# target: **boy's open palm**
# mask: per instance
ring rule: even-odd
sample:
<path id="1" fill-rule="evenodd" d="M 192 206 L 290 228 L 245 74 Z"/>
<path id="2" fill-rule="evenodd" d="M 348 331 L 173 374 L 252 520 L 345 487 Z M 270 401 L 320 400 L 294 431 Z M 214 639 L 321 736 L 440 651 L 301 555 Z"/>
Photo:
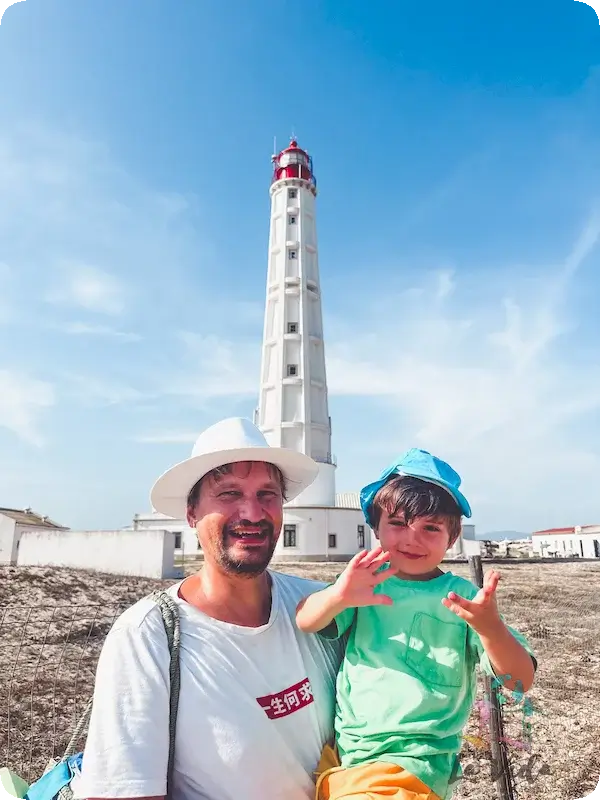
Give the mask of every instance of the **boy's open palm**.
<path id="1" fill-rule="evenodd" d="M 466 621 L 476 632 L 482 636 L 502 622 L 498 609 L 496 591 L 500 577 L 497 571 L 492 569 L 485 573 L 483 585 L 473 599 L 469 601 L 453 592 L 449 593 L 447 598 L 443 598 L 442 602 L 444 606 Z"/>
<path id="2" fill-rule="evenodd" d="M 370 551 L 361 551 L 353 557 L 335 583 L 336 593 L 347 608 L 375 605 L 392 605 L 392 598 L 374 592 L 375 587 L 391 576 L 389 571 L 376 572 L 389 560 L 389 555 L 380 546 Z"/>

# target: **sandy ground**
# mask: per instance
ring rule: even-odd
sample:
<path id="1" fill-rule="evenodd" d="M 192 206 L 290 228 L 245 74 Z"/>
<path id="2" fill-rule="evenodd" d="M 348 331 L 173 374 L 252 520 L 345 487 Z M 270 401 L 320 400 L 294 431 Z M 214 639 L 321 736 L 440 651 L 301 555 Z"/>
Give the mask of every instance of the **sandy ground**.
<path id="1" fill-rule="evenodd" d="M 505 736 L 514 743 L 508 747 L 518 800 L 578 800 L 596 788 L 600 774 L 600 563 L 522 564 L 496 564 L 502 575 L 498 598 L 507 621 L 527 635 L 540 661 L 536 684 L 523 703 L 506 694 L 504 700 Z M 105 634 L 120 611 L 157 587 L 168 585 L 172 582 L 40 568 L 0 568 L 0 576 L 0 766 L 9 766 L 27 779 L 39 774 L 50 757 L 61 754 L 91 689 L 97 659 Z M 499 798 L 485 732 L 475 708 L 467 730 L 461 756 L 464 774 L 455 791 L 454 800 Z M 340 571 L 337 564 L 276 565 L 277 570 L 328 580 Z M 468 578 L 467 565 L 452 565 L 447 568 Z M 523 723 L 531 722 L 531 741 L 528 745 Z"/>

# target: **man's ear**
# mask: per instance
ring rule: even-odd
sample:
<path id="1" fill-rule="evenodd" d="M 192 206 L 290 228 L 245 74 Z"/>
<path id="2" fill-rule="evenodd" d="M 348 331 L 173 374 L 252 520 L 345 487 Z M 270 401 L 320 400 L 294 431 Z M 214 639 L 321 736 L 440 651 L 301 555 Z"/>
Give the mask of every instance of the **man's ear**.
<path id="1" fill-rule="evenodd" d="M 190 528 L 195 528 L 197 520 L 192 512 L 192 510 L 188 508 L 186 515 L 186 517 L 188 524 Z"/>

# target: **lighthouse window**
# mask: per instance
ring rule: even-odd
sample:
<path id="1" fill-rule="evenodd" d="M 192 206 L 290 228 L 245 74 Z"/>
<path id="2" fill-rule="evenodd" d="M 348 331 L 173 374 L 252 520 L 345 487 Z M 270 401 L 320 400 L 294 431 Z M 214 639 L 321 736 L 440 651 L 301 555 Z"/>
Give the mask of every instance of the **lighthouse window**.
<path id="1" fill-rule="evenodd" d="M 298 324 L 295 322 L 289 322 L 287 328 L 287 332 L 291 334 L 294 334 L 298 332 Z"/>
<path id="2" fill-rule="evenodd" d="M 290 250 L 288 254 L 288 258 L 291 260 L 297 259 L 297 255 L 298 255 L 296 250 Z"/>
<path id="3" fill-rule="evenodd" d="M 297 224 L 297 218 L 295 215 L 291 215 L 288 217 L 288 221 L 289 225 L 293 225 Z"/>
<path id="4" fill-rule="evenodd" d="M 292 200 L 297 198 L 297 190 L 295 189 L 288 189 L 288 199 Z"/>
<path id="5" fill-rule="evenodd" d="M 296 376 L 298 373 L 298 368 L 296 364 L 288 364 L 287 367 L 287 375 L 290 376 Z"/>
<path id="6" fill-rule="evenodd" d="M 297 547 L 296 532 L 296 525 L 292 524 L 284 525 L 284 547 Z"/>
<path id="7" fill-rule="evenodd" d="M 328 544 L 329 548 L 336 548 L 337 546 L 337 535 L 334 533 L 328 535 Z"/>

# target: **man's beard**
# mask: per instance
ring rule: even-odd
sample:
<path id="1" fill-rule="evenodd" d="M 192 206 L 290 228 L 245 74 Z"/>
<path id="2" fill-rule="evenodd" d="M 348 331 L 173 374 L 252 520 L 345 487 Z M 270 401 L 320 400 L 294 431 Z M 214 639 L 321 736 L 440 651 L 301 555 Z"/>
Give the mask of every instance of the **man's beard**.
<path id="1" fill-rule="evenodd" d="M 267 568 L 272 558 L 276 544 L 274 525 L 264 520 L 259 525 L 243 521 L 234 525 L 226 525 L 222 532 L 218 556 L 218 560 L 225 571 L 241 576 L 252 577 L 262 574 Z M 265 535 L 265 543 L 253 553 L 250 548 L 242 557 L 236 557 L 232 554 L 231 537 L 235 531 L 246 526 L 250 528 L 260 527 L 260 532 Z"/>

